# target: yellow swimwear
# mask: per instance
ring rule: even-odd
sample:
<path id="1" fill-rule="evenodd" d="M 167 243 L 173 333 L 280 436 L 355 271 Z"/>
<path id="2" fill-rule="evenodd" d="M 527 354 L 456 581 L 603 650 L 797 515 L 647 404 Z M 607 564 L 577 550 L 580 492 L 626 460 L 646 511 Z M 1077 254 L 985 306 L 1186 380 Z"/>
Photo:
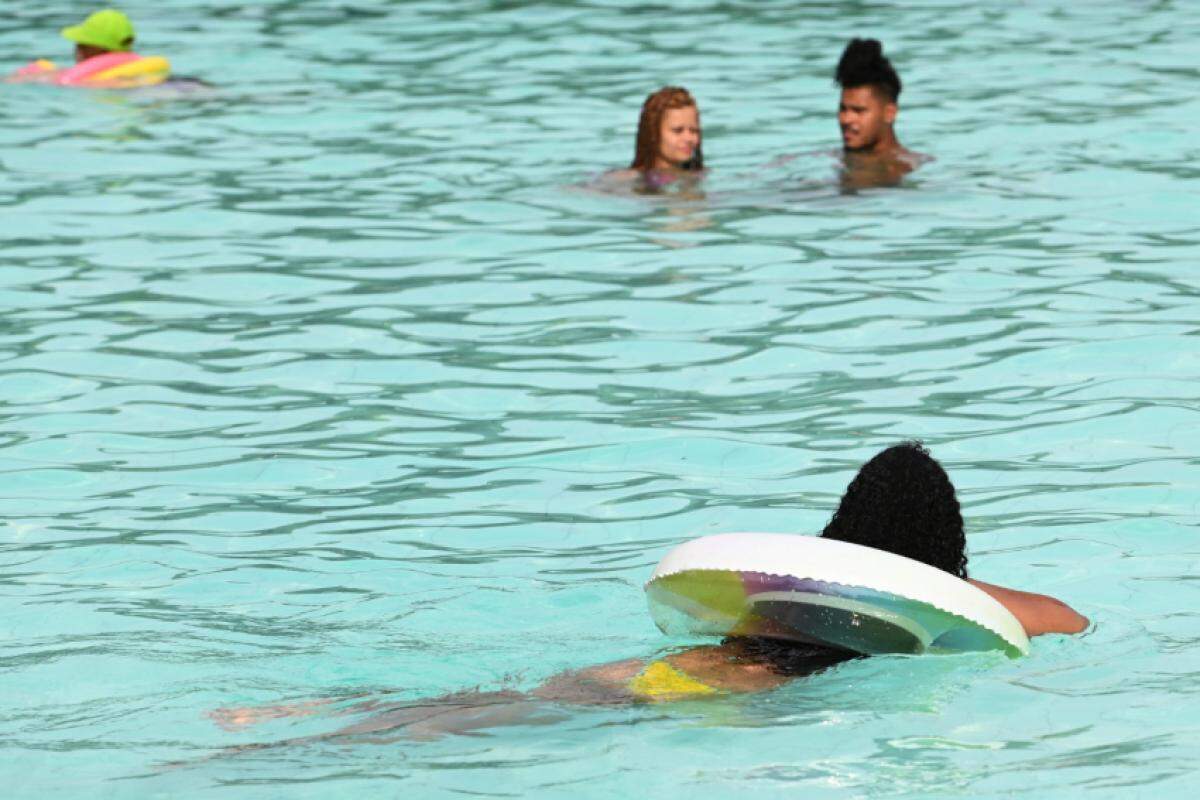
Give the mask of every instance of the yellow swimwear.
<path id="1" fill-rule="evenodd" d="M 628 688 L 635 696 L 651 701 L 680 699 L 684 697 L 717 694 L 719 690 L 694 678 L 663 660 L 659 660 L 649 664 L 628 682 Z"/>

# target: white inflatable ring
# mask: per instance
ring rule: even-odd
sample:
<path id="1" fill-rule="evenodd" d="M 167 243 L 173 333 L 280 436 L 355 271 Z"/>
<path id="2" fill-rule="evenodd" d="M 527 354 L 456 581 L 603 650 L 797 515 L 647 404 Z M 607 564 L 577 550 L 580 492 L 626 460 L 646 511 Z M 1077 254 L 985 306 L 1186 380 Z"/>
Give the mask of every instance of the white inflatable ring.
<path id="1" fill-rule="evenodd" d="M 673 635 L 760 636 L 827 645 L 867 654 L 1003 650 L 1011 656 L 1028 654 L 1029 641 L 1020 623 L 1002 604 L 968 582 L 926 564 L 877 549 L 811 536 L 763 533 L 732 533 L 699 538 L 677 546 L 662 559 L 645 588 L 653 618 L 662 632 Z"/>

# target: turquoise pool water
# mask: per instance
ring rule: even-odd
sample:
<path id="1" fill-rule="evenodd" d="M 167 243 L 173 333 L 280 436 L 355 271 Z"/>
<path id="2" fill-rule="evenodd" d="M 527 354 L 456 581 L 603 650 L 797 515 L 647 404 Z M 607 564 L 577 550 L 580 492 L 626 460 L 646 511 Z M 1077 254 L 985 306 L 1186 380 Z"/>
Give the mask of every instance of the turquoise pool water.
<path id="1" fill-rule="evenodd" d="M 19 797 L 329 797 L 904 796 L 1183 797 L 1200 739 L 1198 289 L 1200 226 L 1194 3 L 689 3 L 334 3 L 126 2 L 144 46 L 219 88 L 186 98 L 0 86 L 0 466 L 4 473 L 0 537 L 0 781 Z M 566 722 L 428 742 L 332 741 L 225 754 L 223 747 L 329 732 L 347 720 L 312 717 L 227 733 L 203 715 L 214 707 L 386 690 L 413 699 L 469 687 L 526 689 L 558 671 L 670 647 L 650 622 L 640 585 L 669 546 L 704 532 L 819 530 L 857 466 L 881 446 L 919 436 L 950 469 L 964 505 L 974 575 L 1062 596 L 1096 621 L 1086 636 L 1037 639 L 1031 657 L 872 658 L 754 698 L 574 712 Z M 905 145 L 936 157 L 900 188 L 839 195 L 827 151 L 837 144 L 830 72 L 847 37 L 881 36 L 906 82 L 898 131 Z M 607 196 L 585 188 L 598 172 L 628 162 L 640 100 L 666 82 L 684 83 L 701 101 L 711 175 L 703 198 Z M 16 7 L 0 36 L 8 61 L 68 54 L 56 31 L 82 13 L 76 2 Z"/>

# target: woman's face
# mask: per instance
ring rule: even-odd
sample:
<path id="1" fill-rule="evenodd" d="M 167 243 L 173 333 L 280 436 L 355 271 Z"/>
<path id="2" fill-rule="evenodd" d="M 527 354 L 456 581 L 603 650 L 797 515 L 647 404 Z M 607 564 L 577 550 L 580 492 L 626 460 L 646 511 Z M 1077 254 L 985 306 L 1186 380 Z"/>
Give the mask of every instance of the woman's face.
<path id="1" fill-rule="evenodd" d="M 658 151 L 653 168 L 660 169 L 678 168 L 693 157 L 700 144 L 701 135 L 698 111 L 694 105 L 688 107 L 669 109 L 663 114 L 660 125 Z"/>

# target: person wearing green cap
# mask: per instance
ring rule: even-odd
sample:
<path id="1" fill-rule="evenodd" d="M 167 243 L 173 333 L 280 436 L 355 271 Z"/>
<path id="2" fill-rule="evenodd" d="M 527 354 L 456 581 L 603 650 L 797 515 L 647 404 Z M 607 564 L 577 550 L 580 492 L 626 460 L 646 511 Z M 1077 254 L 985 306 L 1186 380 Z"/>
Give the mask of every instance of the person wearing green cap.
<path id="1" fill-rule="evenodd" d="M 40 58 L 18 70 L 6 79 L 10 82 L 32 82 L 71 86 L 86 86 L 96 88 L 133 88 L 159 84 L 168 80 L 170 65 L 166 59 L 158 56 L 144 57 L 132 52 L 135 36 L 134 28 L 128 17 L 120 11 L 110 8 L 92 13 L 82 23 L 62 29 L 62 36 L 75 44 L 75 66 L 60 68 L 52 62 Z"/>
<path id="2" fill-rule="evenodd" d="M 76 63 L 80 63 L 91 58 L 111 52 L 127 52 L 131 50 L 135 39 L 135 33 L 132 23 L 125 14 L 114 9 L 105 9 L 91 14 L 81 24 L 64 28 L 61 33 L 63 37 L 76 44 L 75 53 Z"/>

